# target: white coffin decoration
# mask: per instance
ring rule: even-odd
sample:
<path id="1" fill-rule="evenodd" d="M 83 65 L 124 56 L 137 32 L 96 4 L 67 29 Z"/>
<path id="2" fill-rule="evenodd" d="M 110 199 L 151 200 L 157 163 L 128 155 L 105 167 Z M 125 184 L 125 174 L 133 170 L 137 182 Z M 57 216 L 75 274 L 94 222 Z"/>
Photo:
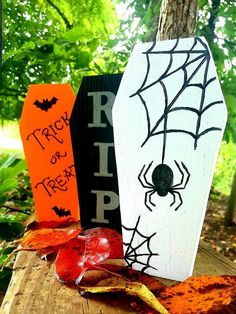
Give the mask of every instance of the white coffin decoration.
<path id="1" fill-rule="evenodd" d="M 156 276 L 177 280 L 183 280 L 192 274 L 195 259 L 217 156 L 226 122 L 227 112 L 212 58 L 205 38 L 195 38 L 163 41 L 154 43 L 142 43 L 135 46 L 122 79 L 113 108 L 113 120 L 115 147 L 118 175 L 120 202 L 125 258 L 127 264 L 134 268 Z"/>

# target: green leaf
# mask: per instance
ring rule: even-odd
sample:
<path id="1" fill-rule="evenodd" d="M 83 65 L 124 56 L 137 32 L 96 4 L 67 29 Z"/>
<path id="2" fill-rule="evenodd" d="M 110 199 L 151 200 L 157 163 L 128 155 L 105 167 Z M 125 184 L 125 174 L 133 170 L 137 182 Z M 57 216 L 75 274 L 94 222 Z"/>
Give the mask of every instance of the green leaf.
<path id="1" fill-rule="evenodd" d="M 208 3 L 208 0 L 199 0 L 198 3 L 199 9 L 203 9 L 205 5 L 209 4 Z"/>
<path id="2" fill-rule="evenodd" d="M 2 175 L 0 172 L 0 193 L 4 193 L 9 192 L 17 188 L 18 186 L 18 182 L 15 178 L 7 179 L 7 178 L 3 176 L 1 179 L 1 175 Z"/>
<path id="3" fill-rule="evenodd" d="M 63 38 L 65 38 L 68 42 L 72 42 L 81 41 L 82 39 L 89 38 L 89 34 L 91 37 L 91 28 L 89 24 L 87 22 L 87 27 L 82 26 L 84 25 L 77 26 L 75 27 L 63 34 Z M 86 34 L 84 31 L 86 28 Z"/>
<path id="4" fill-rule="evenodd" d="M 27 51 L 18 51 L 20 52 L 16 53 L 13 59 L 15 60 L 13 61 L 20 61 L 24 59 L 26 57 L 27 57 L 28 54 Z"/>
<path id="5" fill-rule="evenodd" d="M 5 204 L 5 203 L 7 200 L 8 199 L 6 195 L 3 195 L 4 192 L 0 192 L 2 195 L 0 195 L 0 206 Z"/>
<path id="6" fill-rule="evenodd" d="M 7 218 L 5 218 L 5 221 L 0 221 L 0 238 L 6 240 L 12 240 L 18 237 L 23 234 L 24 230 L 24 228 L 22 224 L 20 222 L 7 220 Z"/>
<path id="7" fill-rule="evenodd" d="M 232 40 L 235 35 L 235 22 L 228 20 L 227 20 L 224 26 L 224 31 L 228 38 L 232 38 Z"/>
<path id="8" fill-rule="evenodd" d="M 92 40 L 87 43 L 87 45 L 90 51 L 93 52 L 96 50 L 99 44 L 99 40 L 96 38 Z"/>
<path id="9" fill-rule="evenodd" d="M 13 166 L 15 167 L 11 167 L 12 171 L 12 175 L 15 176 L 16 176 L 24 170 L 26 169 L 26 161 L 22 159 L 21 161 L 20 159 L 18 163 Z"/>
<path id="10" fill-rule="evenodd" d="M 4 268 L 0 273 L 0 289 L 4 291 L 8 289 L 7 288 L 9 284 L 12 274 L 12 271 L 9 269 Z"/>
<path id="11" fill-rule="evenodd" d="M 25 44 L 21 47 L 26 50 L 31 50 L 35 49 L 36 46 L 34 42 L 32 41 L 31 41 L 24 43 Z"/>
<path id="12" fill-rule="evenodd" d="M 14 163 L 17 158 L 17 154 L 12 154 L 14 155 L 9 155 L 11 156 L 7 155 L 5 156 L 1 159 L 0 160 L 0 169 L 3 168 L 9 167 Z"/>
<path id="13" fill-rule="evenodd" d="M 18 186 L 18 180 L 17 182 L 16 176 L 24 170 L 26 169 L 26 164 L 25 160 L 18 159 L 16 155 L 12 155 L 10 156 L 4 157 L 0 162 L 0 194 L 2 194 L 10 191 L 17 188 Z"/>
<path id="14" fill-rule="evenodd" d="M 77 56 L 75 64 L 75 69 L 78 69 L 88 67 L 89 64 L 92 60 L 92 56 L 89 52 L 85 51 L 80 51 Z"/>

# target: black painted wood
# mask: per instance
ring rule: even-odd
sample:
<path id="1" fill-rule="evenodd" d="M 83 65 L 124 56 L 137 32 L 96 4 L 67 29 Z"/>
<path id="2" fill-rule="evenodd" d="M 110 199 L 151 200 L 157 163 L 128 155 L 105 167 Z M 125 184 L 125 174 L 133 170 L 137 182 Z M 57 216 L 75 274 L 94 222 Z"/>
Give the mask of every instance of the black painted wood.
<path id="1" fill-rule="evenodd" d="M 112 108 L 117 91 L 121 80 L 122 74 L 111 74 L 113 75 L 95 76 L 89 76 L 83 78 L 75 103 L 70 120 L 71 135 L 77 179 L 80 208 L 81 223 L 82 227 L 89 228 L 100 226 L 113 228 L 119 231 L 121 230 L 121 225 L 119 205 L 117 176 L 114 147 L 112 120 Z"/>

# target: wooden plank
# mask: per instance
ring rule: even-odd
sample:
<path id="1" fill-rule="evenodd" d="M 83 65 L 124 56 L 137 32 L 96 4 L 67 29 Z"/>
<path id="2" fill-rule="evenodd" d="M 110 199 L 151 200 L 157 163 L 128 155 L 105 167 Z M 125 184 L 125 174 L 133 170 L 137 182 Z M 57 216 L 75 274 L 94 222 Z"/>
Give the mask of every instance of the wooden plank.
<path id="1" fill-rule="evenodd" d="M 123 295 L 99 295 L 86 298 L 81 297 L 77 290 L 59 282 L 56 278 L 54 272 L 54 266 L 53 261 L 46 262 L 39 259 L 34 252 L 19 252 L 14 265 L 13 275 L 8 290 L 2 303 L 1 310 L 1 314 L 53 313 L 57 314 L 60 313 L 108 314 L 113 313 L 136 313 L 130 306 L 131 299 Z M 236 275 L 236 265 L 224 257 L 215 252 L 205 243 L 201 243 L 198 252 L 194 270 L 194 275 L 200 275 L 204 274 L 213 275 Z M 173 281 L 161 279 L 160 280 L 168 285 L 173 283 Z"/>
<path id="2" fill-rule="evenodd" d="M 236 275 L 236 264 L 231 261 L 227 258 L 222 255 L 217 253 L 207 244 L 201 241 L 200 244 L 197 255 L 193 274 L 197 276 L 209 274 L 207 275 Z"/>

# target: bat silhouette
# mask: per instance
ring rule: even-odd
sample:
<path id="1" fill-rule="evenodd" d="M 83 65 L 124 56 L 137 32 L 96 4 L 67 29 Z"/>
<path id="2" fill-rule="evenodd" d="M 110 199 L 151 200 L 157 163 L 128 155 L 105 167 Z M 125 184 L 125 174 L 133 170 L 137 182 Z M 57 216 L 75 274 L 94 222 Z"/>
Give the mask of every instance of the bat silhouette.
<path id="1" fill-rule="evenodd" d="M 54 104 L 56 104 L 58 99 L 56 97 L 52 97 L 52 98 L 49 102 L 48 98 L 42 100 L 44 101 L 40 102 L 41 101 L 37 100 L 33 103 L 36 107 L 41 109 L 42 110 L 47 112 L 49 108 L 50 109 Z"/>
<path id="2" fill-rule="evenodd" d="M 63 208 L 58 208 L 57 206 L 53 206 L 52 209 L 56 214 L 58 217 L 70 216 L 71 215 L 71 211 L 70 210 L 66 210 Z"/>

